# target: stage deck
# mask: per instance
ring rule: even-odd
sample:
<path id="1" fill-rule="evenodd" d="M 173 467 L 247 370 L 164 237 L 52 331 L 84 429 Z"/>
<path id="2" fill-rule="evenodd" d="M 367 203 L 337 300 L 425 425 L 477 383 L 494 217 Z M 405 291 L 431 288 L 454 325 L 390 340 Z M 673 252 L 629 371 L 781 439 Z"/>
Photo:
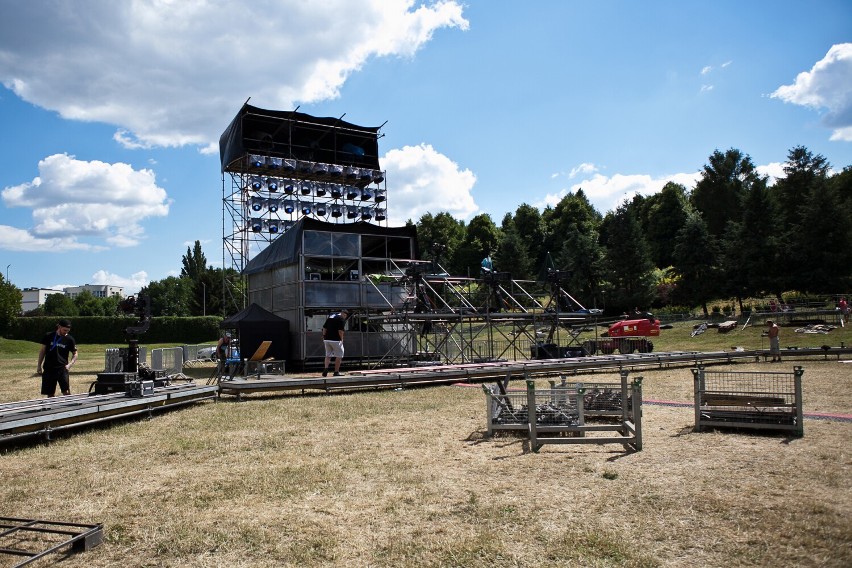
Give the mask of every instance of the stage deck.
<path id="1" fill-rule="evenodd" d="M 324 391 L 375 388 L 404 388 L 408 386 L 462 382 L 477 382 L 504 379 L 508 376 L 515 379 L 542 377 L 610 369 L 618 370 L 623 369 L 658 368 L 676 365 L 688 365 L 692 366 L 749 361 L 757 361 L 768 356 L 768 350 L 750 350 L 746 351 L 641 353 L 625 355 L 613 355 L 541 360 L 484 362 L 452 365 L 442 365 L 350 371 L 346 375 L 337 377 L 283 377 L 279 375 L 265 375 L 235 378 L 221 381 L 219 385 L 221 394 L 237 395 L 238 401 L 242 395 L 254 392 L 319 390 Z M 852 355 L 852 348 L 832 348 L 828 350 L 818 349 L 792 349 L 782 350 L 782 356 L 793 358 L 813 356 L 829 356 Z"/>
<path id="2" fill-rule="evenodd" d="M 0 404 L 0 443 L 28 436 L 43 435 L 49 440 L 52 431 L 68 429 L 134 415 L 146 414 L 150 416 L 156 411 L 215 398 L 219 387 L 186 383 L 155 387 L 153 394 L 137 397 L 129 397 L 122 393 L 94 395 L 81 394 Z"/>

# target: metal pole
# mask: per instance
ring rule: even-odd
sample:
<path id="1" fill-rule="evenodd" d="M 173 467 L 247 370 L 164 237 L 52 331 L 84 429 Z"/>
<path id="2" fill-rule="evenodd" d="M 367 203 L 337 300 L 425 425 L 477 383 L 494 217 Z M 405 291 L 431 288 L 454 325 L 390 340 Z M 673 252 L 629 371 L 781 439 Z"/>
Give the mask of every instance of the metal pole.
<path id="1" fill-rule="evenodd" d="M 11 265 L 12 264 L 7 264 L 6 271 L 6 278 L 7 284 L 9 281 L 9 268 Z"/>

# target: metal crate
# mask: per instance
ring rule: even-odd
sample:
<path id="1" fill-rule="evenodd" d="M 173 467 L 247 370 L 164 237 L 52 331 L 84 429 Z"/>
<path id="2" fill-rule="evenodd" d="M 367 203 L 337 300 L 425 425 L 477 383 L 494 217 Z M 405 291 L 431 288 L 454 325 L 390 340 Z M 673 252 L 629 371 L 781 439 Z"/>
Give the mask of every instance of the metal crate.
<path id="1" fill-rule="evenodd" d="M 598 409 L 592 412 L 604 412 L 610 423 L 588 424 L 585 403 L 587 389 L 583 384 L 569 385 L 563 380 L 563 384 L 546 390 L 536 390 L 534 381 L 528 380 L 526 392 L 497 392 L 497 388 L 483 386 L 487 404 L 487 437 L 491 436 L 495 430 L 527 431 L 532 451 L 538 451 L 543 444 L 594 444 L 617 443 L 638 451 L 642 448 L 641 427 L 641 376 L 628 385 L 627 379 L 628 371 L 622 371 L 617 391 L 619 400 L 618 409 L 609 408 L 605 411 Z M 612 407 L 613 390 L 609 389 L 607 397 L 607 406 Z M 599 402 L 602 398 L 589 391 L 592 402 Z M 629 403 L 624 397 L 629 393 Z"/>
<path id="2" fill-rule="evenodd" d="M 794 367 L 792 373 L 782 372 L 752 372 L 708 371 L 700 366 L 691 370 L 694 377 L 695 429 L 701 431 L 706 428 L 717 428 L 721 427 L 789 431 L 798 436 L 803 436 L 802 379 L 804 369 L 799 366 Z"/>
<path id="3" fill-rule="evenodd" d="M 583 403 L 584 415 L 587 420 L 599 417 L 618 417 L 625 414 L 632 420 L 633 404 L 633 383 L 625 381 L 625 386 L 620 382 L 576 382 L 572 386 L 583 391 Z M 549 381 L 552 389 L 563 388 L 570 386 L 564 375 L 559 385 L 554 381 Z"/>
<path id="4" fill-rule="evenodd" d="M 582 399 L 575 387 L 536 391 L 531 394 L 525 391 L 509 392 L 505 394 L 496 393 L 485 387 L 488 400 L 488 418 L 489 436 L 496 430 L 528 430 L 531 417 L 530 407 L 538 425 L 556 425 L 575 426 L 583 424 Z"/>

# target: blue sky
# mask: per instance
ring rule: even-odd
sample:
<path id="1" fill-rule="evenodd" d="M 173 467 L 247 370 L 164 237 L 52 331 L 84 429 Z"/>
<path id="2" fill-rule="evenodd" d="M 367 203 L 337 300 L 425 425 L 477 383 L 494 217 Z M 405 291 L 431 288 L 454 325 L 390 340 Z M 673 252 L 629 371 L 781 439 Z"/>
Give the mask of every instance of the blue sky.
<path id="1" fill-rule="evenodd" d="M 380 162 L 387 175 L 389 221 L 394 224 L 444 210 L 463 220 L 488 212 L 496 223 L 523 203 L 543 207 L 582 187 L 600 213 L 608 212 L 635 193 L 652 194 L 672 180 L 691 188 L 713 150 L 743 150 L 765 175 L 778 176 L 789 149 L 802 144 L 838 169 L 852 165 L 852 1 L 611 1 L 607 2 L 491 0 L 416 2 L 401 0 L 267 0 L 239 1 L 101 0 L 0 0 L 0 268 L 18 288 L 98 284 L 121 285 L 131 294 L 150 281 L 177 274 L 186 248 L 199 239 L 211 265 L 222 266 L 222 178 L 219 169 L 218 138 L 246 99 L 263 108 L 304 112 L 382 128 Z"/>

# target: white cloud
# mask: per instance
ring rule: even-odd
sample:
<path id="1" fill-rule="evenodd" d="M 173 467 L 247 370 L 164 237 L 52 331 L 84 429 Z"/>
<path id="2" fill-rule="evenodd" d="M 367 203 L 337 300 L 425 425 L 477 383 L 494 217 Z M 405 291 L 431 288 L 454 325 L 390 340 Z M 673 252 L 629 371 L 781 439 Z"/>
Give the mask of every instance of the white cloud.
<path id="1" fill-rule="evenodd" d="M 584 174 L 589 174 L 597 172 L 598 168 L 594 164 L 588 163 L 583 163 L 573 168 L 572 169 L 569 174 L 569 178 L 574 179 L 577 175 Z"/>
<path id="2" fill-rule="evenodd" d="M 539 208 L 556 205 L 565 195 L 582 190 L 596 210 L 603 213 L 613 210 L 623 202 L 638 194 L 648 196 L 658 193 L 669 182 L 680 184 L 691 190 L 700 176 L 699 171 L 692 174 L 680 173 L 658 178 L 643 174 L 635 174 L 627 175 L 617 174 L 611 177 L 597 174 L 555 194 L 549 194 L 541 201 L 535 204 Z"/>
<path id="3" fill-rule="evenodd" d="M 701 86 L 700 91 L 701 92 L 708 92 L 713 90 L 714 88 L 714 86 L 713 85 L 709 85 L 705 84 Z"/>
<path id="4" fill-rule="evenodd" d="M 700 75 L 705 75 L 709 74 L 712 70 L 712 66 L 708 66 L 710 65 L 703 67 L 700 73 L 702 74 Z"/>
<path id="5" fill-rule="evenodd" d="M 389 179 L 393 181 L 394 190 L 388 210 L 388 220 L 391 225 L 401 224 L 410 219 L 416 222 L 425 213 L 447 212 L 459 219 L 467 219 L 479 210 L 470 192 L 476 181 L 475 175 L 469 169 L 461 170 L 457 164 L 435 150 L 431 145 L 422 144 L 417 146 L 409 146 L 389 151 L 382 159 L 383 167 L 387 170 Z"/>
<path id="6" fill-rule="evenodd" d="M 119 126 L 114 139 L 130 148 L 195 144 L 215 153 L 222 126 L 237 112 L 236 102 L 252 97 L 252 104 L 268 108 L 291 108 L 298 105 L 337 97 L 346 78 L 375 56 L 413 56 L 440 28 L 468 29 L 459 1 L 445 0 L 415 7 L 415 0 L 330 0 L 306 3 L 300 0 L 255 0 L 250 3 L 236 1 L 90 0 L 76 9 L 48 9 L 40 2 L 22 2 L 6 12 L 0 27 L 0 81 L 23 99 L 72 119 L 103 122 Z"/>
<path id="7" fill-rule="evenodd" d="M 39 238 L 34 236 L 26 230 L 5 225 L 0 225 L 0 250 L 15 252 L 56 252 L 80 251 L 85 250 L 89 251 L 98 249 L 89 245 L 77 242 L 73 239 L 55 238 Z"/>
<path id="8" fill-rule="evenodd" d="M 4 237 L 0 234 L 0 249 L 54 252 L 66 250 L 99 249 L 105 244 L 121 247 L 135 246 L 145 235 L 139 222 L 147 218 L 167 215 L 170 203 L 164 189 L 157 186 L 154 173 L 149 170 L 134 170 L 130 165 L 122 163 L 109 164 L 98 161 L 81 161 L 65 154 L 56 154 L 39 161 L 39 176 L 29 182 L 3 189 L 0 194 L 6 206 L 32 208 L 33 227 L 28 230 L 7 230 Z"/>
<path id="9" fill-rule="evenodd" d="M 767 182 L 767 186 L 773 186 L 777 179 L 787 177 L 784 171 L 785 163 L 773 162 L 766 165 L 756 166 L 755 169 L 758 174 L 762 176 L 766 176 L 768 178 Z"/>
<path id="10" fill-rule="evenodd" d="M 122 286 L 126 295 L 135 295 L 143 287 L 150 283 L 147 272 L 141 271 L 133 274 L 129 277 L 125 277 L 103 270 L 99 270 L 92 275 L 92 284 L 103 285 Z"/>
<path id="11" fill-rule="evenodd" d="M 769 96 L 786 102 L 812 108 L 817 110 L 826 109 L 822 117 L 822 123 L 833 131 L 830 140 L 852 141 L 852 43 L 832 45 L 824 58 L 816 63 L 810 71 L 799 73 L 793 85 L 782 85 Z"/>

